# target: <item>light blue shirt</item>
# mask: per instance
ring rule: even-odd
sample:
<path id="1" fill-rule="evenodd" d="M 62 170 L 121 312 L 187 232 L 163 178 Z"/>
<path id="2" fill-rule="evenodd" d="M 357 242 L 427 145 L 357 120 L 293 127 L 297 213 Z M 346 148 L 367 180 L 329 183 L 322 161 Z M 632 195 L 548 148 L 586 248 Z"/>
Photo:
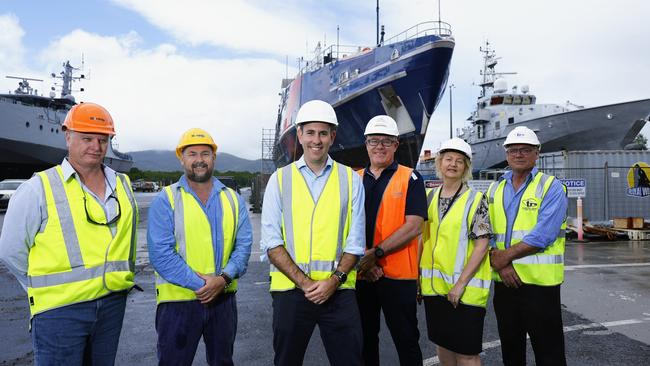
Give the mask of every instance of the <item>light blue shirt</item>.
<path id="1" fill-rule="evenodd" d="M 556 239 L 561 226 L 566 217 L 568 202 L 567 197 L 559 180 L 554 179 L 542 202 L 539 210 L 537 223 L 533 229 L 521 240 L 526 244 L 543 249 L 552 244 Z M 534 167 L 524 183 L 519 188 L 516 193 L 512 181 L 512 171 L 507 172 L 499 179 L 507 181 L 504 188 L 504 204 L 507 220 L 505 243 L 506 248 L 510 247 L 512 229 L 518 212 L 521 199 L 525 190 L 538 172 L 538 168 Z M 495 238 L 491 239 L 492 246 L 495 246 Z"/>
<path id="2" fill-rule="evenodd" d="M 28 256 L 37 234 L 44 232 L 48 217 L 47 207 L 43 185 L 40 177 L 35 175 L 19 187 L 11 198 L 5 217 L 0 237 L 0 259 L 17 279 L 21 286 L 26 290 L 27 284 Z M 67 159 L 64 159 L 61 164 L 64 180 L 76 179 L 86 193 L 102 206 L 109 221 L 117 214 L 117 203 L 115 199 L 108 199 L 116 188 L 117 181 L 116 172 L 107 166 L 102 166 L 107 182 L 103 201 L 81 182 L 79 177 L 74 169 Z M 117 222 L 109 226 L 113 236 L 115 235 Z"/>
<path id="3" fill-rule="evenodd" d="M 162 190 L 153 200 L 148 212 L 148 222 L 147 235 L 149 258 L 157 273 L 169 282 L 194 291 L 204 286 L 206 282 L 194 272 L 176 250 L 176 241 L 174 229 L 174 215 L 166 191 Z M 215 257 L 215 263 L 216 273 L 226 272 L 233 279 L 241 277 L 246 271 L 251 251 L 252 239 L 252 229 L 248 214 L 247 207 L 240 195 L 236 195 L 239 202 L 238 223 L 234 246 L 226 266 L 222 268 L 223 245 L 224 241 L 222 226 L 222 208 L 219 193 L 226 187 L 217 179 L 213 177 L 213 187 L 206 205 L 204 205 L 189 185 L 184 174 L 179 181 L 179 186 L 191 194 L 200 206 L 207 217 L 211 228 L 212 240 Z"/>
<path id="4" fill-rule="evenodd" d="M 284 244 L 281 226 L 282 220 L 282 205 L 276 171 L 269 179 L 264 196 L 261 223 L 261 241 L 260 246 L 264 254 L 271 249 Z M 345 244 L 344 252 L 359 256 L 364 255 L 365 239 L 364 189 L 360 178 L 357 173 L 352 173 L 352 209 L 350 229 Z M 294 163 L 303 177 L 314 199 L 318 200 L 332 170 L 333 159 L 329 155 L 324 169 L 317 175 L 308 167 L 303 157 Z"/>

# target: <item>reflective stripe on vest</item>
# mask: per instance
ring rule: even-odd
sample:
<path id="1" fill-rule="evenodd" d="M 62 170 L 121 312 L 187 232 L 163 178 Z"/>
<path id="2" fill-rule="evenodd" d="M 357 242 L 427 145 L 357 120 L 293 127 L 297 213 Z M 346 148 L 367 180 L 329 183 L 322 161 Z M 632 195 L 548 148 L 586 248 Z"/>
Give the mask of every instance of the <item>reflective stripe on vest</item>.
<path id="1" fill-rule="evenodd" d="M 212 229 L 206 215 L 200 205 L 191 193 L 186 191 L 177 183 L 164 188 L 174 214 L 174 233 L 176 240 L 176 249 L 179 254 L 194 271 L 208 275 L 215 275 L 217 258 L 212 241 Z M 219 196 L 222 212 L 222 218 L 221 229 L 223 233 L 223 248 L 220 254 L 221 260 L 221 267 L 225 268 L 232 252 L 234 245 L 238 223 L 239 202 L 234 191 L 229 188 L 225 187 L 220 191 Z M 156 283 L 157 303 L 185 301 L 192 301 L 197 299 L 194 290 L 181 287 L 168 282 L 156 272 Z M 237 280 L 233 279 L 232 283 L 223 291 L 227 293 L 237 292 Z"/>
<path id="2" fill-rule="evenodd" d="M 328 179 L 319 197 L 315 200 L 295 162 L 277 170 L 277 176 L 282 205 L 282 231 L 285 248 L 296 265 L 312 280 L 328 279 L 338 266 L 338 261 L 343 253 L 350 226 L 352 203 L 352 170 L 348 167 L 334 162 Z M 295 284 L 272 264 L 270 268 L 271 284 L 270 291 L 284 291 L 296 288 Z M 346 282 L 338 288 L 355 288 L 356 271 L 351 271 Z"/>
<path id="3" fill-rule="evenodd" d="M 130 289 L 133 284 L 137 219 L 137 207 L 128 178 L 122 174 L 117 174 L 117 184 L 114 192 L 120 208 L 120 217 L 117 222 L 114 236 L 108 226 L 87 222 L 86 210 L 98 215 L 105 215 L 103 208 L 92 198 L 84 199 L 83 188 L 74 176 L 64 182 L 62 167 L 56 166 L 45 171 L 37 173 L 42 183 L 47 209 L 48 219 L 44 230 L 36 235 L 33 245 L 29 252 L 27 282 L 31 316 L 44 311 L 72 304 L 96 299 L 112 292 Z"/>
<path id="4" fill-rule="evenodd" d="M 406 202 L 409 182 L 413 169 L 398 164 L 397 169 L 391 178 L 384 191 L 382 196 L 382 200 L 378 209 L 375 224 L 373 239 L 373 246 L 377 246 L 401 227 L 405 222 L 405 218 Z M 418 273 L 417 255 L 419 236 L 414 238 L 402 248 L 383 257 L 378 260 L 379 265 L 381 266 L 385 277 L 395 279 L 417 279 Z M 363 180 L 365 168 L 358 171 Z"/>
<path id="5" fill-rule="evenodd" d="M 429 222 L 427 221 L 423 235 L 423 249 L 420 264 L 420 281 L 422 294 L 426 296 L 441 295 L 446 295 L 458 281 L 462 272 L 474 251 L 474 241 L 469 238 L 471 225 L 482 198 L 482 193 L 467 189 L 452 205 L 441 222 L 439 215 L 439 198 L 441 187 L 428 191 L 427 197 Z M 491 270 L 488 257 L 486 255 L 473 277 L 468 283 L 460 300 L 463 304 L 486 307 L 491 281 Z"/>
<path id="6" fill-rule="evenodd" d="M 521 279 L 524 283 L 543 286 L 551 286 L 561 284 L 564 278 L 564 255 L 566 220 L 562 224 L 554 242 L 543 251 L 536 254 L 527 256 L 513 261 L 514 268 Z M 538 172 L 525 188 L 520 201 L 518 210 L 511 233 L 510 246 L 516 245 L 533 230 L 537 223 L 538 214 L 544 198 L 550 187 L 555 177 Z M 504 201 L 504 192 L 506 180 L 492 183 L 488 191 L 489 212 L 495 235 L 495 241 L 498 249 L 505 249 L 507 222 Z M 494 279 L 500 281 L 498 274 L 494 272 Z"/>

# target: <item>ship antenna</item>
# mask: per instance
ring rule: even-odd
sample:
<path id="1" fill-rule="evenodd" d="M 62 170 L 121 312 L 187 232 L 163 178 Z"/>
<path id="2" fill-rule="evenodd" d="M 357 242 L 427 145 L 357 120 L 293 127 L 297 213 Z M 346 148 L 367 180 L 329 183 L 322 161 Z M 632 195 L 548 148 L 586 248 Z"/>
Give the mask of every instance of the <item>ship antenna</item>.
<path id="1" fill-rule="evenodd" d="M 340 32 L 339 25 L 337 25 L 337 46 L 336 55 L 336 59 L 339 59 L 339 40 Z"/>
<path id="2" fill-rule="evenodd" d="M 376 3 L 376 44 L 379 45 L 379 0 L 377 0 Z"/>

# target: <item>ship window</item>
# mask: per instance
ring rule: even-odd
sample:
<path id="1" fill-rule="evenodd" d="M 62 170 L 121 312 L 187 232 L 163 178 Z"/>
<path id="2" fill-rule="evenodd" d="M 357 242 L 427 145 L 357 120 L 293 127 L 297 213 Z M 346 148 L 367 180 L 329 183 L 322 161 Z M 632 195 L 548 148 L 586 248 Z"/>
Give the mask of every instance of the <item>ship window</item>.
<path id="1" fill-rule="evenodd" d="M 59 133 L 58 127 L 55 131 L 55 133 L 59 134 L 57 133 Z"/>
<path id="2" fill-rule="evenodd" d="M 514 96 L 513 97 L 513 104 L 517 105 L 522 103 L 521 96 L 517 95 L 516 95 Z"/>
<path id="3" fill-rule="evenodd" d="M 514 117 L 509 117 L 508 120 L 508 124 L 513 124 L 514 122 Z"/>
<path id="4" fill-rule="evenodd" d="M 504 99 L 504 104 L 512 104 L 512 96 L 510 95 L 506 95 Z"/>
<path id="5" fill-rule="evenodd" d="M 478 126 L 478 138 L 485 138 L 485 126 L 479 125 Z"/>
<path id="6" fill-rule="evenodd" d="M 30 122 L 27 121 L 25 124 L 25 125 L 28 129 L 30 126 Z"/>
<path id="7" fill-rule="evenodd" d="M 522 104 L 527 105 L 531 104 L 531 98 L 528 96 L 526 95 L 522 97 Z"/>
<path id="8" fill-rule="evenodd" d="M 503 96 L 493 96 L 491 99 L 490 104 L 493 105 L 498 105 L 503 103 Z"/>
<path id="9" fill-rule="evenodd" d="M 495 124 L 495 129 L 500 129 L 500 121 L 496 121 Z"/>
<path id="10" fill-rule="evenodd" d="M 40 125 L 39 128 L 41 130 L 43 130 L 43 125 Z"/>

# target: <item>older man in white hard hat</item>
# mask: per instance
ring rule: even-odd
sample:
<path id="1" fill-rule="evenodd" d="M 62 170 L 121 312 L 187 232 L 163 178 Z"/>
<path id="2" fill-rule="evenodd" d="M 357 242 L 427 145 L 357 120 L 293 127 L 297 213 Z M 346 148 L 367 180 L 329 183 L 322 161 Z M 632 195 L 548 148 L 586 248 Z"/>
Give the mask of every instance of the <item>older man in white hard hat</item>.
<path id="1" fill-rule="evenodd" d="M 524 365 L 526 361 L 526 334 L 530 337 L 537 365 L 566 365 L 561 309 L 560 288 L 564 278 L 564 252 L 567 204 L 566 190 L 563 184 L 554 177 L 538 171 L 535 165 L 539 155 L 540 143 L 535 133 L 527 127 L 516 127 L 508 135 L 504 143 L 507 160 L 512 171 L 505 174 L 499 181 L 492 184 L 488 190 L 489 212 L 494 234 L 490 256 L 491 265 L 498 274 L 495 285 L 494 306 L 498 324 L 503 360 L 505 365 Z"/>
<path id="2" fill-rule="evenodd" d="M 366 231 L 366 252 L 360 262 L 357 286 L 357 300 L 360 310 L 364 335 L 364 365 L 379 365 L 379 345 L 380 315 L 382 311 L 398 353 L 401 365 L 421 365 L 423 361 L 419 341 L 419 332 L 417 324 L 417 288 L 418 266 L 417 260 L 418 240 L 422 224 L 427 218 L 426 197 L 423 180 L 419 173 L 395 161 L 395 154 L 399 145 L 399 131 L 396 123 L 390 116 L 380 115 L 372 118 L 365 128 L 366 144 L 370 165 L 357 172 L 362 176 L 365 193 Z"/>
<path id="3" fill-rule="evenodd" d="M 270 274 L 271 280 L 270 289 L 273 300 L 274 365 L 302 365 L 306 349 L 314 329 L 317 324 L 331 365 L 361 365 L 362 334 L 358 309 L 354 292 L 356 277 L 355 265 L 364 251 L 364 194 L 359 176 L 348 167 L 334 161 L 328 154 L 336 136 L 337 119 L 334 109 L 326 102 L 315 100 L 303 104 L 296 117 L 297 135 L 305 153 L 299 160 L 277 170 L 270 178 L 265 192 L 262 215 L 261 247 L 268 255 L 271 265 Z"/>

